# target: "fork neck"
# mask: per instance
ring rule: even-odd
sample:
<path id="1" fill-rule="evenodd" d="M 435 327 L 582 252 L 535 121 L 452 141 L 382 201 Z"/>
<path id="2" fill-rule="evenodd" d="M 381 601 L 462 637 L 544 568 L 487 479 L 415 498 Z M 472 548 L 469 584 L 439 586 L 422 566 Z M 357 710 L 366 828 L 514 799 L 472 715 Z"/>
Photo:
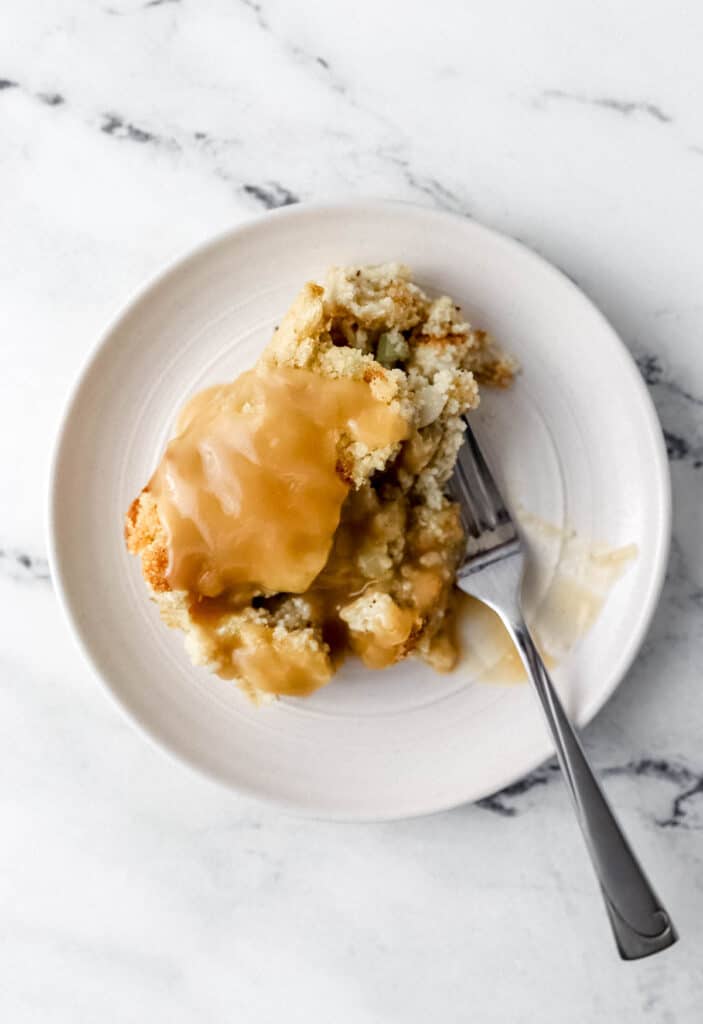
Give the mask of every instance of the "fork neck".
<path id="1" fill-rule="evenodd" d="M 512 552 L 504 557 L 497 556 L 493 551 L 491 559 L 474 557 L 457 572 L 457 585 L 466 593 L 478 598 L 494 610 L 503 621 L 515 640 L 515 633 L 525 626 L 520 604 L 522 577 L 523 559 Z M 490 565 L 490 571 L 482 572 L 486 565 Z"/>

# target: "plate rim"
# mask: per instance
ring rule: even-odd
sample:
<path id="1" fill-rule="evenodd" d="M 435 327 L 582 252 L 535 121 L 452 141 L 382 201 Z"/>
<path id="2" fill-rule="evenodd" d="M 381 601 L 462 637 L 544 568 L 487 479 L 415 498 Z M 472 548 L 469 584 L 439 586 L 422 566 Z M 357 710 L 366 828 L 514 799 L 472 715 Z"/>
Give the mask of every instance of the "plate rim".
<path id="1" fill-rule="evenodd" d="M 582 729 L 606 706 L 631 667 L 640 650 L 655 613 L 664 584 L 671 546 L 672 506 L 671 478 L 662 427 L 653 401 L 630 350 L 590 296 L 561 269 L 525 243 L 470 217 L 403 200 L 354 197 L 350 198 L 298 203 L 255 214 L 229 226 L 163 263 L 117 307 L 87 353 L 61 407 L 50 455 L 47 483 L 46 534 L 49 569 L 58 603 L 71 635 L 85 661 L 121 714 L 156 748 L 190 772 L 215 782 L 220 788 L 307 819 L 343 822 L 379 822 L 428 816 L 484 799 L 530 774 L 556 752 L 547 733 L 526 767 L 508 767 L 499 785 L 487 792 L 468 785 L 464 796 L 396 812 L 388 809 L 372 814 L 307 807 L 254 784 L 228 781 L 207 767 L 196 763 L 161 737 L 132 711 L 100 666 L 99 657 L 80 628 L 61 569 L 62 558 L 57 528 L 60 464 L 66 434 L 81 391 L 104 347 L 124 320 L 171 275 L 231 239 L 251 232 L 272 219 L 294 219 L 322 213 L 344 216 L 363 209 L 381 212 L 404 210 L 437 218 L 452 223 L 469 223 L 473 229 L 536 263 L 589 306 L 604 330 L 622 353 L 633 391 L 637 392 L 652 438 L 655 461 L 650 478 L 658 500 L 657 532 L 653 542 L 653 567 L 630 638 L 603 692 L 583 705 L 575 717 L 575 724 Z"/>

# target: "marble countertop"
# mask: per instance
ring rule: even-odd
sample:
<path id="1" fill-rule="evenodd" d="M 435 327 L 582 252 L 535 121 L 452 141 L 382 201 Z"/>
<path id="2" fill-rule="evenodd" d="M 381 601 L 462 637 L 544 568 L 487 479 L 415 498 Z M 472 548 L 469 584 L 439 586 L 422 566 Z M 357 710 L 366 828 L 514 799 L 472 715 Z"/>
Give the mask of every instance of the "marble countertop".
<path id="1" fill-rule="evenodd" d="M 703 704 L 700 691 L 703 624 L 703 301 L 701 297 L 703 14 L 695 5 L 498 0 L 479 4 L 308 0 L 303 7 L 276 0 L 5 0 L 0 15 L 0 410 L 0 599 L 2 610 L 0 700 L 2 839 L 0 846 L 0 1017 L 7 1022 L 245 1021 L 366 1022 L 694 1022 L 703 1007 Z M 642 652 L 614 698 L 584 734 L 613 802 L 681 932 L 682 942 L 657 958 L 626 966 L 617 960 L 581 842 L 556 771 L 548 765 L 493 799 L 432 818 L 385 825 L 345 826 L 294 820 L 219 790 L 154 751 L 117 713 L 76 651 L 51 590 L 43 531 L 48 455 L 67 390 L 103 324 L 147 275 L 197 242 L 254 213 L 298 200 L 375 194 L 417 201 L 465 214 L 523 240 L 571 275 L 608 316 L 637 359 L 666 431 L 675 498 L 674 544 L 663 599 Z"/>

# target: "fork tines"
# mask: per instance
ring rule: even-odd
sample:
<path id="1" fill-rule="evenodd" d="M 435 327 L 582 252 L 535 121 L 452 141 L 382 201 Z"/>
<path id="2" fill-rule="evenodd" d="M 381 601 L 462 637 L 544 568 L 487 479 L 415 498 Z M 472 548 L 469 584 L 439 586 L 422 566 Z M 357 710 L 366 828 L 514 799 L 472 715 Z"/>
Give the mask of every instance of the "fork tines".
<path id="1" fill-rule="evenodd" d="M 466 420 L 465 440 L 460 449 L 450 485 L 450 493 L 460 504 L 462 523 L 468 537 L 477 540 L 487 534 L 499 533 L 492 540 L 495 545 L 517 536 L 512 520 L 471 428 Z"/>

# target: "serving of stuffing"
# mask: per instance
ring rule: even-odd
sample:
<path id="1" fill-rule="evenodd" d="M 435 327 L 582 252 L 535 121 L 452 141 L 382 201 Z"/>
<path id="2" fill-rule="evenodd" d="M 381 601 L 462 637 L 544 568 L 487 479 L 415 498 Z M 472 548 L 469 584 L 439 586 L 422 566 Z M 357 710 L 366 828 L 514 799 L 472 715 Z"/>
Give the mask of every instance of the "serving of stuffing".
<path id="1" fill-rule="evenodd" d="M 304 696 L 326 684 L 348 654 L 376 670 L 415 655 L 439 671 L 452 669 L 459 654 L 454 633 L 454 577 L 465 546 L 457 506 L 444 494 L 463 435 L 463 415 L 478 406 L 480 384 L 507 386 L 514 367 L 484 332 L 472 329 L 449 297 L 431 298 L 412 282 L 407 266 L 388 264 L 331 268 L 324 284 L 306 283 L 253 369 L 233 381 L 194 395 L 182 411 L 175 434 L 153 476 L 128 510 L 125 529 L 128 551 L 140 557 L 143 577 L 165 623 L 183 631 L 191 661 L 237 683 L 258 703 L 279 695 Z"/>

